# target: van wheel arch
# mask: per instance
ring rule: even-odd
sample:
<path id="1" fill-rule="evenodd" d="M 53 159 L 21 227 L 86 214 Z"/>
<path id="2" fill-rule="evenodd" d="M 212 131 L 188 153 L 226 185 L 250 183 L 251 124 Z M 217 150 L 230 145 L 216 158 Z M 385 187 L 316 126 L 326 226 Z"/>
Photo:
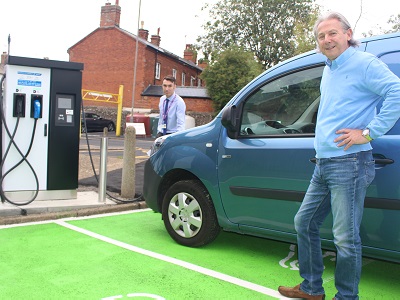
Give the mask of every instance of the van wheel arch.
<path id="1" fill-rule="evenodd" d="M 162 205 L 164 197 L 169 188 L 175 183 L 180 181 L 187 180 L 197 180 L 201 181 L 195 175 L 190 172 L 186 170 L 180 169 L 174 169 L 165 174 L 162 178 L 162 182 L 159 186 L 157 196 L 158 194 L 158 206 L 159 212 L 162 212 Z"/>

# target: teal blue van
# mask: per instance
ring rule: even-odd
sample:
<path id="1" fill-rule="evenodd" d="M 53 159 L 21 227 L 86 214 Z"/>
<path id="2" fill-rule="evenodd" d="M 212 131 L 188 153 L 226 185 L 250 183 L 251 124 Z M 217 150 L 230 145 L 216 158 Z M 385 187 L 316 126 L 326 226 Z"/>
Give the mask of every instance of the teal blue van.
<path id="1" fill-rule="evenodd" d="M 185 246 L 198 247 L 213 241 L 222 230 L 272 239 L 296 244 L 296 234 L 293 221 L 309 184 L 314 169 L 315 153 L 313 146 L 315 126 L 320 94 L 319 88 L 325 59 L 323 55 L 311 51 L 283 62 L 269 69 L 245 86 L 210 123 L 155 140 L 150 157 L 145 164 L 143 195 L 149 208 L 161 213 L 167 232 L 176 242 Z M 386 135 L 372 141 L 376 172 L 376 176 L 367 193 L 364 215 L 361 230 L 364 256 L 396 262 L 400 262 L 400 120 Z M 358 50 L 372 53 L 381 59 L 400 78 L 400 33 L 364 38 Z M 324 249 L 335 249 L 331 232 L 332 218 L 328 216 L 321 229 Z"/>

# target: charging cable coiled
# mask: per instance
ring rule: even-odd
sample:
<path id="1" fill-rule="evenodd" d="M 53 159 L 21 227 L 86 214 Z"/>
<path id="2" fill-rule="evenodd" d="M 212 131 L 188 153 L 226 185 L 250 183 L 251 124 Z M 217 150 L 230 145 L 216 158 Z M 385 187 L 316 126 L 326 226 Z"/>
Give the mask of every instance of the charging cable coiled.
<path id="1" fill-rule="evenodd" d="M 7 148 L 3 155 L 0 167 L 1 172 L 3 171 L 4 163 L 9 153 L 11 146 L 13 145 L 21 157 L 21 160 L 3 174 L 1 174 L 0 183 L 0 194 L 1 200 L 4 204 L 5 201 L 13 205 L 18 206 L 28 205 L 35 200 L 38 194 L 39 190 L 39 181 L 36 173 L 34 169 L 30 163 L 27 158 L 32 148 L 33 143 L 36 130 L 37 121 L 40 114 L 40 103 L 34 103 L 34 124 L 31 138 L 28 150 L 24 155 L 14 140 L 18 127 L 20 119 L 20 115 L 18 113 L 17 118 L 14 130 L 11 135 L 5 119 L 3 105 L 4 107 L 3 98 L 3 84 L 6 74 L 3 74 L 0 84 L 0 106 L 1 120 L 8 136 L 10 140 L 8 144 Z M 24 162 L 25 162 L 32 171 L 35 179 L 36 184 L 36 188 L 35 192 L 33 196 L 30 200 L 23 202 L 13 202 L 5 195 L 5 191 L 3 189 L 3 182 L 6 176 L 18 167 L 18 166 Z"/>

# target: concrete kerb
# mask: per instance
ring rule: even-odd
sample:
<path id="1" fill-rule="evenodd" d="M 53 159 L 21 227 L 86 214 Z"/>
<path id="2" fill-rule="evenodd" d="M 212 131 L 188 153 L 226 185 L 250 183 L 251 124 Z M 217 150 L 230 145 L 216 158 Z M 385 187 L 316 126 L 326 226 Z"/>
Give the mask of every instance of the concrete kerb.
<path id="1" fill-rule="evenodd" d="M 90 208 L 85 208 L 68 210 L 62 211 L 41 213 L 37 214 L 17 215 L 10 216 L 0 217 L 0 225 L 4 225 L 19 224 L 23 223 L 44 221 L 51 220 L 55 220 L 64 218 L 75 217 L 89 216 L 93 215 L 134 210 L 147 208 L 146 202 L 142 201 L 133 203 L 113 204 L 109 204 L 101 206 Z"/>
<path id="2" fill-rule="evenodd" d="M 131 200 L 127 199 L 119 199 L 126 202 L 118 202 L 112 201 L 108 197 L 106 203 L 98 203 L 98 194 L 92 190 L 88 192 L 78 192 L 77 199 L 63 200 L 41 200 L 35 201 L 25 206 L 14 206 L 8 203 L 0 204 L 1 209 L 0 212 L 0 225 L 7 225 L 41 221 L 53 220 L 70 217 L 78 217 L 117 212 L 147 208 L 145 201 L 140 198 Z"/>

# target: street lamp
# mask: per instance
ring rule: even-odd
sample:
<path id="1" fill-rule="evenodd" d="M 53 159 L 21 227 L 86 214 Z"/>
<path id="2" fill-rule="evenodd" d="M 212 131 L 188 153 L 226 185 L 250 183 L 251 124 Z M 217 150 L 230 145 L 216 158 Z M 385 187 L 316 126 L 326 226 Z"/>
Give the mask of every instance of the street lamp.
<path id="1" fill-rule="evenodd" d="M 139 30 L 140 17 L 141 7 L 141 0 L 139 0 L 138 15 L 137 24 L 137 28 L 136 47 L 135 52 L 134 71 L 133 85 L 132 94 L 132 98 L 130 122 L 133 123 L 133 117 L 134 101 L 136 85 L 136 78 L 137 62 L 138 54 Z"/>

